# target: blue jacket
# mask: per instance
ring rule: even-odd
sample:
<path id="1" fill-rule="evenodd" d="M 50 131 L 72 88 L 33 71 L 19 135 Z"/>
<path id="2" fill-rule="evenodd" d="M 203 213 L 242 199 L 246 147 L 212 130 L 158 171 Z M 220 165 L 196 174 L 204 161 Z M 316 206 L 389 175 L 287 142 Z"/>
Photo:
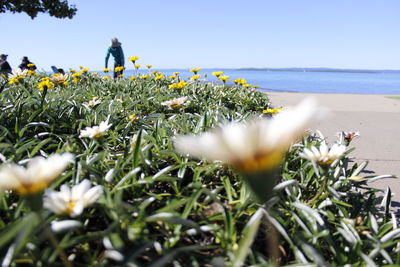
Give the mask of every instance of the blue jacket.
<path id="1" fill-rule="evenodd" d="M 124 56 L 123 51 L 121 46 L 117 47 L 111 47 L 111 46 L 107 49 L 107 53 L 105 59 L 105 66 L 107 69 L 108 65 L 108 61 L 110 54 L 114 57 L 114 62 L 117 64 L 121 64 L 119 65 L 124 66 Z"/>

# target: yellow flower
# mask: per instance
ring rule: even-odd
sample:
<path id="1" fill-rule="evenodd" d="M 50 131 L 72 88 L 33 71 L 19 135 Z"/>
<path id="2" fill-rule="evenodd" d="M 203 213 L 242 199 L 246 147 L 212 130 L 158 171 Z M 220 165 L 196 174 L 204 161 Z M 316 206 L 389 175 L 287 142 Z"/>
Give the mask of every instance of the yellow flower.
<path id="1" fill-rule="evenodd" d="M 77 83 L 81 80 L 77 77 L 74 77 L 73 80 L 74 83 Z"/>
<path id="2" fill-rule="evenodd" d="M 149 69 L 152 68 L 152 65 L 147 65 L 145 66 Z"/>
<path id="3" fill-rule="evenodd" d="M 276 114 L 282 111 L 284 109 L 282 108 L 276 108 L 272 109 L 269 108 L 265 109 L 263 111 L 264 114 Z"/>
<path id="4" fill-rule="evenodd" d="M 136 114 L 132 114 L 128 116 L 129 120 L 133 122 L 133 121 L 137 120 L 137 115 Z"/>
<path id="5" fill-rule="evenodd" d="M 119 78 L 123 78 L 124 76 L 124 74 L 122 74 L 118 75 Z"/>
<path id="6" fill-rule="evenodd" d="M 112 78 L 109 74 L 108 76 L 105 76 L 101 79 L 105 80 L 108 80 Z"/>
<path id="7" fill-rule="evenodd" d="M 46 159 L 42 157 L 36 157 L 29 160 L 27 168 L 14 164 L 9 164 L 3 165 L 0 169 L 0 190 L 11 190 L 16 192 L 21 195 L 27 195 L 36 194 L 41 192 L 48 187 L 48 185 L 60 175 L 64 171 L 68 164 L 73 162 L 73 155 L 69 153 L 65 153 L 63 154 L 58 154 L 50 156 Z"/>
<path id="8" fill-rule="evenodd" d="M 107 68 L 105 68 L 102 70 L 104 73 L 108 73 L 111 69 Z"/>
<path id="9" fill-rule="evenodd" d="M 163 78 L 163 74 L 161 73 L 157 73 L 155 78 L 153 79 L 158 80 L 159 80 Z"/>
<path id="10" fill-rule="evenodd" d="M 77 71 L 73 69 L 69 69 L 69 72 L 74 73 Z"/>
<path id="11" fill-rule="evenodd" d="M 195 75 L 202 69 L 198 68 L 194 68 L 189 70 L 191 71 L 189 72 L 193 72 Z"/>
<path id="12" fill-rule="evenodd" d="M 218 77 L 223 74 L 225 73 L 222 71 L 218 71 L 216 72 L 212 72 L 212 76 L 213 75 L 217 77 Z"/>
<path id="13" fill-rule="evenodd" d="M 86 73 L 91 69 L 88 68 L 81 68 L 82 73 Z"/>
<path id="14" fill-rule="evenodd" d="M 180 81 L 180 82 L 169 85 L 169 88 L 172 89 L 181 89 L 187 86 L 188 84 L 188 83 L 184 81 Z"/>
<path id="15" fill-rule="evenodd" d="M 9 79 L 9 84 L 17 84 L 21 81 L 17 78 L 13 78 Z"/>
<path id="16" fill-rule="evenodd" d="M 28 66 L 30 68 L 36 66 L 34 65 L 36 64 L 31 63 L 27 64 L 27 68 Z"/>
<path id="17" fill-rule="evenodd" d="M 173 75 L 168 77 L 171 79 L 177 79 L 178 77 L 179 76 Z M 171 87 L 170 86 L 170 88 L 171 88 Z"/>
<path id="18" fill-rule="evenodd" d="M 120 72 L 124 70 L 125 68 L 122 66 L 117 66 L 119 67 L 115 67 L 114 71 L 116 72 Z"/>
<path id="19" fill-rule="evenodd" d="M 157 71 L 152 71 L 151 73 L 154 75 L 155 75 L 159 72 Z"/>
<path id="20" fill-rule="evenodd" d="M 53 83 L 48 80 L 45 80 L 41 81 L 38 85 L 38 89 L 41 91 L 46 90 L 50 90 L 54 88 L 54 83 Z"/>
<path id="21" fill-rule="evenodd" d="M 190 77 L 190 80 L 197 80 L 202 76 L 198 75 L 194 75 Z"/>
<path id="22" fill-rule="evenodd" d="M 241 85 L 246 88 L 251 87 L 251 84 L 248 84 L 246 83 Z"/>
<path id="23" fill-rule="evenodd" d="M 73 73 L 71 76 L 74 78 L 78 78 L 83 74 L 80 72 L 75 72 L 77 73 Z"/>
<path id="24" fill-rule="evenodd" d="M 129 79 L 133 81 L 134 79 L 135 81 L 135 77 L 133 76 L 132 75 Z"/>
<path id="25" fill-rule="evenodd" d="M 35 76 L 40 75 L 33 70 L 28 70 L 27 75 L 31 76 Z"/>
<path id="26" fill-rule="evenodd" d="M 257 85 L 252 85 L 253 88 L 259 88 L 261 86 Z"/>
<path id="27" fill-rule="evenodd" d="M 238 78 L 232 81 L 236 84 L 242 85 L 247 84 L 247 81 L 246 80 L 241 78 Z"/>
<path id="28" fill-rule="evenodd" d="M 142 65 L 136 64 L 133 66 L 137 69 L 139 69 L 141 66 Z"/>
<path id="29" fill-rule="evenodd" d="M 150 77 L 149 75 L 142 75 L 141 77 L 142 79 L 146 79 Z"/>
<path id="30" fill-rule="evenodd" d="M 136 61 L 140 58 L 138 56 L 134 56 L 127 59 L 131 61 L 134 63 L 136 62 L 134 61 Z"/>
<path id="31" fill-rule="evenodd" d="M 218 79 L 221 79 L 219 80 L 223 81 L 223 83 L 225 83 L 229 80 L 229 76 L 223 75 L 224 76 L 219 76 Z"/>
<path id="32" fill-rule="evenodd" d="M 174 72 L 173 74 L 176 76 L 177 76 L 181 73 L 179 72 Z"/>

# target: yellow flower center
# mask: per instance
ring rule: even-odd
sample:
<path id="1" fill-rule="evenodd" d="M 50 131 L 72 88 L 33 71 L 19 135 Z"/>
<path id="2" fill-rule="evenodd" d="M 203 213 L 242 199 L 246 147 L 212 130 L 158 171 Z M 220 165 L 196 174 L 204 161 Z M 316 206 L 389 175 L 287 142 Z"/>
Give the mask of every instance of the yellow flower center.
<path id="1" fill-rule="evenodd" d="M 334 161 L 334 159 L 323 159 L 325 160 L 321 160 L 317 161 L 318 164 L 323 165 L 329 165 L 333 163 Z"/>
<path id="2" fill-rule="evenodd" d="M 176 108 L 181 106 L 181 104 L 179 103 L 174 103 L 169 106 L 172 108 Z"/>
<path id="3" fill-rule="evenodd" d="M 35 183 L 27 184 L 22 184 L 18 187 L 16 189 L 17 193 L 21 195 L 29 195 L 41 192 L 42 191 L 48 187 L 48 182 L 43 180 Z"/>
<path id="4" fill-rule="evenodd" d="M 244 160 L 239 160 L 232 163 L 233 167 L 239 171 L 243 173 L 249 173 L 272 169 L 280 164 L 285 154 L 286 150 L 277 150 L 271 151 L 263 152 L 255 154 L 252 158 Z"/>
<path id="5" fill-rule="evenodd" d="M 94 137 L 97 138 L 104 136 L 103 135 L 103 133 L 99 132 L 95 134 Z"/>
<path id="6" fill-rule="evenodd" d="M 75 206 L 76 206 L 76 202 L 74 201 L 70 201 L 69 203 L 68 201 L 67 207 L 65 211 L 65 213 L 71 215 Z"/>

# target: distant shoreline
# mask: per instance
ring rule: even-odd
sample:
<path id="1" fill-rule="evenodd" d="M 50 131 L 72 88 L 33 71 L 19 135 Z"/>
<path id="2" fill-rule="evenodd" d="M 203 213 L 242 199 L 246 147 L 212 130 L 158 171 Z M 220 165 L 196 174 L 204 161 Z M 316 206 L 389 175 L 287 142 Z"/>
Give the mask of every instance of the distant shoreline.
<path id="1" fill-rule="evenodd" d="M 274 71 L 281 72 L 279 71 L 294 72 L 320 72 L 351 73 L 400 73 L 400 70 L 379 70 L 357 69 L 346 69 L 326 68 L 240 68 L 236 70 L 243 71 Z"/>

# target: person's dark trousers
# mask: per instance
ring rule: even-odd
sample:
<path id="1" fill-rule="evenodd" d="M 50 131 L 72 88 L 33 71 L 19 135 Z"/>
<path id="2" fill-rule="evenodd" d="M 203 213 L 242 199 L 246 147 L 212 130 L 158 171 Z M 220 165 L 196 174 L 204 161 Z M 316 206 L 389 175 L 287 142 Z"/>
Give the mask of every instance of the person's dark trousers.
<path id="1" fill-rule="evenodd" d="M 118 76 L 123 74 L 123 70 L 122 70 L 119 72 L 115 72 L 115 68 L 117 67 L 121 67 L 123 65 L 119 63 L 115 63 L 114 66 L 114 78 L 117 78 Z"/>

